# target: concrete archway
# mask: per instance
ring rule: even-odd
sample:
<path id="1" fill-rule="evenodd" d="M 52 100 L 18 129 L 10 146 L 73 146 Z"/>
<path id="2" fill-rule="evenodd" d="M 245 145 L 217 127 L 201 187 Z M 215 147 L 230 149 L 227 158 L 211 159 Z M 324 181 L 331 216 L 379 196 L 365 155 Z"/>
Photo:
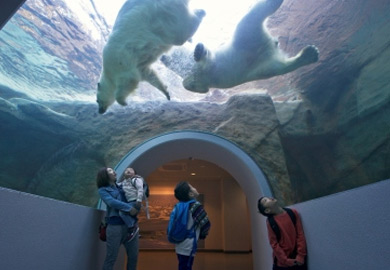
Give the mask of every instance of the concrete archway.
<path id="1" fill-rule="evenodd" d="M 212 134 L 196 131 L 178 131 L 170 133 L 163 134 L 150 139 L 144 142 L 133 149 L 118 163 L 115 169 L 119 178 L 128 166 L 136 167 L 138 172 L 142 175 L 148 175 L 163 164 L 176 160 L 192 157 L 214 163 L 231 174 L 241 187 L 247 198 L 248 202 L 251 222 L 252 238 L 253 261 L 254 269 L 267 269 L 272 265 L 271 252 L 268 243 L 267 233 L 264 218 L 258 214 L 257 205 L 258 198 L 263 195 L 272 196 L 272 193 L 263 173 L 253 160 L 242 150 L 235 144 L 221 137 Z M 236 228 L 238 234 L 240 228 Z"/>

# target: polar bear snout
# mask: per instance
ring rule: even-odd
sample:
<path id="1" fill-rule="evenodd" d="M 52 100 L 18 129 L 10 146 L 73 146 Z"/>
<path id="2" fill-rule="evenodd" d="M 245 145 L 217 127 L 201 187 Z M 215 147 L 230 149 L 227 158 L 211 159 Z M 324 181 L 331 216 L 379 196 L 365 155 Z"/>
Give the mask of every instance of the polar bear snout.
<path id="1" fill-rule="evenodd" d="M 103 103 L 97 99 L 96 101 L 98 105 L 98 113 L 100 114 L 104 114 L 106 111 L 108 107 L 108 106 L 103 105 Z"/>
<path id="2" fill-rule="evenodd" d="M 108 107 L 114 103 L 114 97 L 113 93 L 112 88 L 108 87 L 105 81 L 103 76 L 102 79 L 97 85 L 97 99 L 96 101 L 98 105 L 98 110 L 99 114 L 103 114 L 107 111 Z"/>
<path id="3" fill-rule="evenodd" d="M 189 76 L 183 80 L 182 84 L 184 88 L 190 91 L 200 93 L 206 93 L 209 91 L 209 87 L 200 81 L 196 81 L 196 76 L 189 75 L 191 76 Z"/>
<path id="4" fill-rule="evenodd" d="M 104 114 L 106 112 L 107 108 L 102 108 L 104 107 L 99 106 L 98 112 L 100 113 L 98 114 Z"/>
<path id="5" fill-rule="evenodd" d="M 182 84 L 184 88 L 191 91 L 194 87 L 194 82 L 192 78 L 190 77 L 188 77 L 184 79 L 182 83 Z"/>
<path id="6" fill-rule="evenodd" d="M 98 99 L 96 101 L 98 105 L 98 110 L 99 114 L 103 114 L 107 111 L 108 107 L 108 105 L 104 105 L 104 103 Z"/>

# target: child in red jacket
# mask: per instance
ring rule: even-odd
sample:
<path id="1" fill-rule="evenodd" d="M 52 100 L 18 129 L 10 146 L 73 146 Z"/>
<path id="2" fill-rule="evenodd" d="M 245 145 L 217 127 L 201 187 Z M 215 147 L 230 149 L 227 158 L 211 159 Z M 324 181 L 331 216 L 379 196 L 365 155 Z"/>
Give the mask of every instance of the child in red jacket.
<path id="1" fill-rule="evenodd" d="M 302 270 L 307 269 L 306 260 L 306 242 L 300 217 L 297 211 L 298 210 L 285 208 L 281 207 L 276 199 L 268 197 L 261 197 L 258 201 L 258 209 L 260 213 L 267 217 L 268 217 L 267 222 L 268 235 L 271 246 L 273 250 L 273 255 L 274 261 L 273 270 Z"/>

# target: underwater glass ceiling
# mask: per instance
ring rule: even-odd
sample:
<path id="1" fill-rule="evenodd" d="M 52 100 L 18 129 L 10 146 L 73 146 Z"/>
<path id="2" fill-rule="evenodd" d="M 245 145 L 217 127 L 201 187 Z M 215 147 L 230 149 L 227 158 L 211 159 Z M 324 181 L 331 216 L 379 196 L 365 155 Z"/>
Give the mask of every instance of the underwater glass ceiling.
<path id="1" fill-rule="evenodd" d="M 0 166 L 0 186 L 93 207 L 98 199 L 95 181 L 96 171 L 103 166 L 114 166 L 133 148 L 152 137 L 172 131 L 193 130 L 215 134 L 235 143 L 255 161 L 264 173 L 275 196 L 287 203 L 301 202 L 390 178 L 390 51 L 388 30 L 390 26 L 390 2 L 383 0 L 366 1 L 250 0 L 237 2 L 192 0 L 188 2 L 175 0 L 146 0 L 112 1 L 96 0 L 89 1 L 26 0 L 0 31 L 0 149 L 2 156 Z"/>

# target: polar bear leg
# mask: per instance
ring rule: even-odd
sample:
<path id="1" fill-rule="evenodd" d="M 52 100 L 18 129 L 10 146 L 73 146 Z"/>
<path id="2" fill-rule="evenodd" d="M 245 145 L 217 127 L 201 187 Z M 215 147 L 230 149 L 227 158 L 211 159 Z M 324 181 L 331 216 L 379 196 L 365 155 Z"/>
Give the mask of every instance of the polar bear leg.
<path id="1" fill-rule="evenodd" d="M 123 106 L 127 105 L 126 99 L 129 94 L 136 89 L 137 85 L 138 87 L 139 80 L 134 78 L 130 78 L 126 80 L 123 80 L 119 83 L 117 84 L 116 97 L 115 95 L 116 100 L 119 104 Z"/>
<path id="2" fill-rule="evenodd" d="M 291 72 L 301 67 L 318 61 L 319 51 L 315 46 L 311 45 L 301 50 L 296 56 L 289 58 L 283 56 L 283 52 L 279 51 L 274 53 L 280 56 L 271 58 L 267 61 L 263 61 L 259 62 L 256 68 L 248 72 L 245 81 L 249 81 L 256 80 L 265 79 L 284 74 Z"/>
<path id="3" fill-rule="evenodd" d="M 280 74 L 284 74 L 295 70 L 301 67 L 318 61 L 319 56 L 319 52 L 318 48 L 313 45 L 308 45 L 310 46 L 307 46 L 299 52 L 296 56 L 289 58 L 287 58 L 282 69 Z"/>
<path id="4" fill-rule="evenodd" d="M 262 43 L 269 38 L 269 36 L 264 29 L 263 23 L 267 17 L 273 14 L 282 4 L 284 0 L 264 0 L 256 3 L 251 9 L 240 21 L 236 28 L 234 35 L 233 46 L 239 48 L 246 50 L 257 50 L 257 46 Z"/>
<path id="5" fill-rule="evenodd" d="M 191 28 L 188 34 L 187 33 L 186 41 L 192 42 L 192 36 L 194 35 L 198 28 L 203 18 L 206 14 L 206 12 L 202 9 L 198 9 L 194 10 L 194 16 L 192 16 L 191 23 Z"/>
<path id="6" fill-rule="evenodd" d="M 175 38 L 172 44 L 178 46 L 184 45 L 183 44 L 188 41 L 191 41 L 192 36 L 194 35 L 198 28 L 203 18 L 206 14 L 205 10 L 200 9 L 196 9 L 193 13 L 188 13 L 188 10 L 183 16 L 182 20 L 179 20 L 178 24 L 181 24 L 181 27 L 176 30 Z"/>
<path id="7" fill-rule="evenodd" d="M 158 89 L 166 96 L 168 100 L 170 100 L 170 96 L 167 90 L 167 86 L 162 83 L 162 82 L 154 70 L 147 68 L 142 71 L 142 78 L 149 83 Z"/>

